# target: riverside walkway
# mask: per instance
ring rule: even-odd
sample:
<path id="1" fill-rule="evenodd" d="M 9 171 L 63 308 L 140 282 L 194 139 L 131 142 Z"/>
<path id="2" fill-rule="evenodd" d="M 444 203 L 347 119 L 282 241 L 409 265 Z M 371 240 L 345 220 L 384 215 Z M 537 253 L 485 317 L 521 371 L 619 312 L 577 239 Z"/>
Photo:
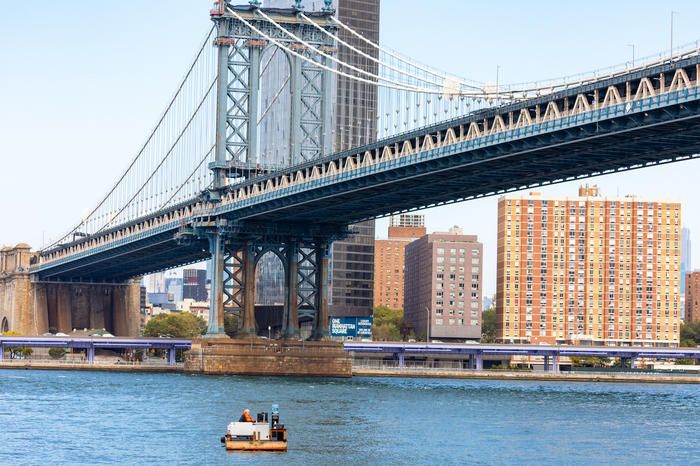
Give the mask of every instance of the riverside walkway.
<path id="1" fill-rule="evenodd" d="M 86 354 L 87 364 L 95 364 L 95 353 L 96 349 L 119 350 L 131 350 L 135 349 L 146 350 L 167 350 L 167 361 L 169 366 L 175 366 L 176 350 L 188 350 L 192 347 L 190 339 L 155 338 L 94 337 L 84 338 L 65 336 L 10 336 L 0 335 L 0 363 L 6 363 L 5 353 L 7 349 L 23 347 L 36 348 L 59 348 L 85 350 Z M 11 360 L 9 364 L 17 364 Z M 30 360 L 24 360 L 25 364 Z M 75 363 L 81 366 L 83 364 Z"/>

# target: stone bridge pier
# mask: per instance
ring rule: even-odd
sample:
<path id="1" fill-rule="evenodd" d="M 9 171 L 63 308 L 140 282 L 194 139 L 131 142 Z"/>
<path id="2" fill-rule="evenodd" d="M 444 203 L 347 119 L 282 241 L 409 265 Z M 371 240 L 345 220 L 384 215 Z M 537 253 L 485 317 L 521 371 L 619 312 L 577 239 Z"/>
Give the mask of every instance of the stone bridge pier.
<path id="1" fill-rule="evenodd" d="M 24 335 L 40 335 L 49 331 L 68 333 L 75 329 L 104 329 L 117 336 L 138 336 L 140 328 L 140 284 L 138 279 L 118 283 L 62 282 L 43 281 L 37 276 L 29 273 L 29 265 L 33 253 L 27 244 L 20 244 L 12 248 L 7 246 L 0 251 L 0 332 L 12 331 Z"/>

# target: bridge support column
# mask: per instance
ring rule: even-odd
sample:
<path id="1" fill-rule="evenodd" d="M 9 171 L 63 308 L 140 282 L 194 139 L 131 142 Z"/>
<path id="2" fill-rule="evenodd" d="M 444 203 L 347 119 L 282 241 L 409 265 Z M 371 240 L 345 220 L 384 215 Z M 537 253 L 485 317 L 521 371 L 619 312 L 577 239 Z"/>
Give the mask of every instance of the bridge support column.
<path id="1" fill-rule="evenodd" d="M 289 57 L 291 63 L 290 70 L 290 92 L 291 96 L 290 111 L 290 155 L 289 166 L 303 161 L 301 157 L 301 108 L 301 82 L 302 78 L 301 63 L 301 58 L 294 56 Z"/>
<path id="2" fill-rule="evenodd" d="M 548 372 L 550 368 L 549 369 L 550 363 L 550 356 L 546 355 L 542 357 L 544 358 L 543 366 L 543 370 L 544 372 Z"/>
<path id="3" fill-rule="evenodd" d="M 483 354 L 481 353 L 476 353 L 475 356 L 476 360 L 475 369 L 478 370 L 483 370 Z"/>
<path id="4" fill-rule="evenodd" d="M 318 267 L 316 277 L 317 283 L 316 308 L 316 313 L 315 326 L 313 336 L 314 339 L 319 340 L 326 338 L 328 334 L 329 317 L 328 312 L 329 277 L 330 249 L 330 242 L 323 242 L 318 244 L 316 253 L 317 257 L 316 262 Z"/>
<path id="5" fill-rule="evenodd" d="M 174 348 L 169 348 L 168 351 L 168 365 L 171 366 L 175 365 L 176 361 L 176 349 Z"/>
<path id="6" fill-rule="evenodd" d="M 0 344 L 0 361 L 4 360 L 4 345 L 2 344 Z"/>
<path id="7" fill-rule="evenodd" d="M 94 346 L 91 346 L 87 348 L 87 359 L 89 364 L 93 364 L 94 362 L 95 350 Z"/>
<path id="8" fill-rule="evenodd" d="M 552 368 L 551 372 L 555 374 L 558 374 L 560 369 L 559 366 L 559 358 L 560 358 L 558 354 L 554 354 L 552 358 L 553 360 Z"/>
<path id="9" fill-rule="evenodd" d="M 399 352 L 398 355 L 398 367 L 400 368 L 404 368 L 405 366 L 405 360 L 404 358 L 405 356 L 403 352 Z"/>
<path id="10" fill-rule="evenodd" d="M 225 173 L 226 167 L 227 151 L 226 144 L 227 140 L 228 96 L 229 74 L 229 54 L 230 44 L 228 37 L 229 22 L 225 21 L 217 21 L 217 27 L 218 31 L 216 43 L 217 47 L 217 84 L 216 111 L 215 162 L 209 165 L 213 172 L 213 190 L 215 197 L 226 184 L 226 178 Z"/>
<path id="11" fill-rule="evenodd" d="M 212 265 L 211 290 L 208 328 L 205 337 L 210 338 L 220 338 L 226 336 L 224 329 L 223 318 L 223 286 L 224 262 L 223 239 L 219 233 L 215 232 L 208 235 Z"/>
<path id="12" fill-rule="evenodd" d="M 298 242 L 292 241 L 288 244 L 286 261 L 287 261 L 285 272 L 286 273 L 285 282 L 285 294 L 286 320 L 283 324 L 283 334 L 285 338 L 299 338 L 298 297 Z"/>
<path id="13" fill-rule="evenodd" d="M 255 306 L 255 251 L 253 242 L 249 241 L 245 246 L 243 250 L 243 260 L 244 288 L 243 293 L 244 297 L 243 314 L 243 334 L 256 335 Z"/>
<path id="14" fill-rule="evenodd" d="M 630 363 L 630 369 L 635 369 L 635 363 L 636 355 L 631 355 L 629 359 Z"/>
<path id="15" fill-rule="evenodd" d="M 620 357 L 620 367 L 624 369 L 625 368 L 628 366 L 628 362 L 629 358 L 625 357 Z"/>

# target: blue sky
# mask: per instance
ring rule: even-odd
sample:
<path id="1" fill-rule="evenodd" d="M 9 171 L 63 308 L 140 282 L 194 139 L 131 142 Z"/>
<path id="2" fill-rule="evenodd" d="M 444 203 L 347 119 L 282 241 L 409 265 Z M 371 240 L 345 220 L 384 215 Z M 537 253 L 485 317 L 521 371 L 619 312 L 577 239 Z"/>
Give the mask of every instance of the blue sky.
<path id="1" fill-rule="evenodd" d="M 5 2 L 0 19 L 0 199 L 3 207 L 0 216 L 0 245 L 27 242 L 39 248 L 43 239 L 63 232 L 104 194 L 147 136 L 209 27 L 209 0 L 150 0 L 146 2 L 91 2 L 66 0 L 59 2 Z M 634 43 L 637 58 L 654 54 L 669 48 L 671 11 L 678 11 L 674 18 L 674 43 L 678 45 L 699 40 L 700 1 L 607 1 L 473 2 L 461 0 L 383 0 L 381 11 L 381 39 L 384 44 L 429 65 L 457 75 L 482 81 L 494 81 L 498 65 L 500 83 L 538 80 L 594 70 L 630 60 Z M 677 200 L 683 203 L 683 222 L 696 242 L 694 263 L 700 266 L 700 193 L 697 184 L 700 162 L 695 161 L 592 179 L 606 196 L 634 193 L 644 197 Z M 485 292 L 491 294 L 495 290 L 496 202 L 493 198 L 425 211 L 428 230 L 444 230 L 456 223 L 485 242 Z M 540 190 L 546 195 L 574 195 L 578 184 L 565 184 Z M 386 221 L 378 221 L 378 236 L 385 235 Z"/>

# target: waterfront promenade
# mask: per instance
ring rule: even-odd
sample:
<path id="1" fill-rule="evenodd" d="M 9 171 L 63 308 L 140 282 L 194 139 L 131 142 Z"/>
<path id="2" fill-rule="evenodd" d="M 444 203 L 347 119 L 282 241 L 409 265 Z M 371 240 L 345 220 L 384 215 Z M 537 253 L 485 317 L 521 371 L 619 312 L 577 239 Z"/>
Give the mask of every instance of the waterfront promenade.
<path id="1" fill-rule="evenodd" d="M 42 370 L 100 371 L 123 372 L 182 372 L 185 367 L 181 364 L 175 364 L 173 365 L 165 364 L 132 363 L 126 362 L 102 362 L 92 363 L 77 361 L 59 361 L 47 359 L 24 359 L 8 360 L 0 361 L 0 369 Z"/>
<path id="2" fill-rule="evenodd" d="M 659 372 L 650 371 L 642 372 L 613 372 L 602 370 L 596 372 L 586 371 L 579 372 L 571 371 L 557 373 L 538 371 L 489 369 L 479 370 L 433 367 L 405 367 L 375 366 L 358 363 L 353 363 L 352 377 L 436 378 L 445 379 L 503 380 L 566 382 L 650 383 L 683 384 L 700 384 L 700 374 Z M 90 363 L 86 361 L 59 361 L 47 359 L 22 359 L 10 360 L 6 359 L 0 362 L 0 369 L 35 370 L 128 372 L 141 373 L 153 372 L 158 373 L 177 373 L 186 372 L 183 364 L 152 363 L 101 361 Z"/>
<path id="3" fill-rule="evenodd" d="M 678 384 L 700 384 L 700 374 L 674 374 L 653 372 L 637 373 L 613 372 L 564 372 L 556 373 L 537 371 L 481 370 L 468 370 L 425 368 L 383 368 L 353 367 L 353 376 L 383 377 L 422 378 L 493 380 L 542 381 L 559 382 L 600 382 L 623 383 L 655 383 Z"/>

